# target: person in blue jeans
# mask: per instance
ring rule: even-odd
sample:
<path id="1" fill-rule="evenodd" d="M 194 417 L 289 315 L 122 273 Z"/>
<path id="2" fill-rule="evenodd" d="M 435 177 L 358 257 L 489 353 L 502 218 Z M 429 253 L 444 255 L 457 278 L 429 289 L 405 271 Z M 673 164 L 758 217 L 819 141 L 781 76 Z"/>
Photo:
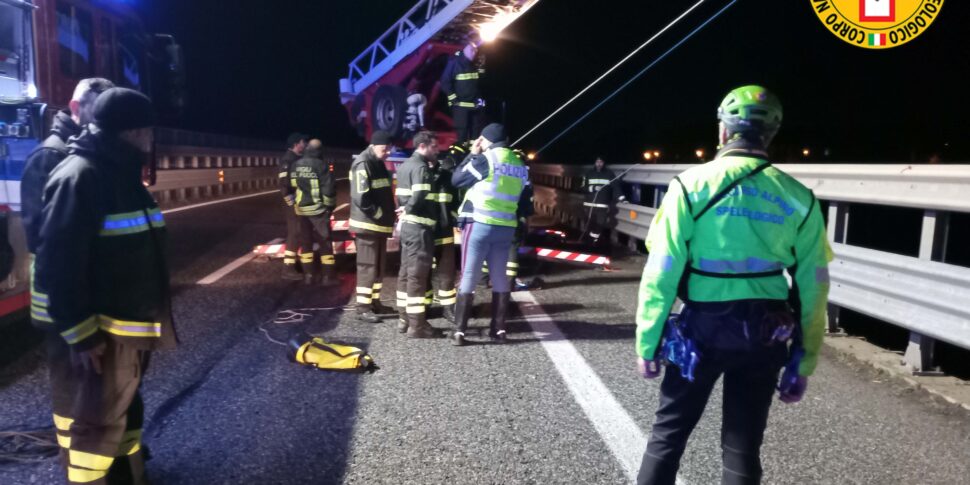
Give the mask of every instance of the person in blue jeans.
<path id="1" fill-rule="evenodd" d="M 494 123 L 485 127 L 481 135 L 472 145 L 470 153 L 454 173 L 452 181 L 455 188 L 468 190 L 462 204 L 458 223 L 462 230 L 462 273 L 455 312 L 457 328 L 452 337 L 454 345 L 461 346 L 465 344 L 465 334 L 473 305 L 476 283 L 481 276 L 483 262 L 487 261 L 490 268 L 506 268 L 509 249 L 512 244 L 520 215 L 527 217 L 533 213 L 531 185 L 528 181 L 528 171 L 524 161 L 508 146 L 508 138 L 503 124 Z M 493 291 L 492 314 L 489 336 L 494 343 L 506 342 L 506 321 L 511 292 L 509 280 L 498 270 L 490 273 Z"/>

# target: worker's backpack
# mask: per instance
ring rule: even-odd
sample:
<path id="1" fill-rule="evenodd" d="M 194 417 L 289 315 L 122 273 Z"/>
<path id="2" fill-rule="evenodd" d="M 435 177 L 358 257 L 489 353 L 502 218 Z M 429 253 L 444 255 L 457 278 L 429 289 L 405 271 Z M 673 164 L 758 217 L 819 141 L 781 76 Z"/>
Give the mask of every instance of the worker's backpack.
<path id="1" fill-rule="evenodd" d="M 363 350 L 356 347 L 326 341 L 319 337 L 313 337 L 312 339 L 298 346 L 293 342 L 296 352 L 293 358 L 296 362 L 323 370 L 356 373 L 372 373 L 379 369 L 372 357 Z"/>

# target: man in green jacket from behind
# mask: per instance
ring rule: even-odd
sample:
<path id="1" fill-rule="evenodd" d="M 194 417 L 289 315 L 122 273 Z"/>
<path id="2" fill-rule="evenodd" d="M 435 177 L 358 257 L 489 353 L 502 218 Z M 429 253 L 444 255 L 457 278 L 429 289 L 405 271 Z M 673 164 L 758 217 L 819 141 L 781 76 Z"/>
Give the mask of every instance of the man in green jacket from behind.
<path id="1" fill-rule="evenodd" d="M 643 273 L 636 316 L 636 347 L 639 371 L 648 380 L 661 375 L 659 364 L 666 355 L 661 345 L 672 307 L 678 297 L 686 304 L 675 322 L 700 355 L 696 362 L 669 366 L 660 386 L 660 404 L 638 477 L 639 484 L 674 484 L 688 438 L 703 413 L 714 384 L 723 374 L 722 484 L 758 484 L 761 478 L 760 448 L 780 370 L 789 363 L 779 389 L 782 402 L 799 402 L 816 365 L 825 326 L 829 278 L 827 264 L 832 258 L 818 201 L 809 189 L 768 162 L 767 148 L 781 125 L 782 108 L 778 98 L 761 86 L 744 86 L 729 93 L 718 110 L 721 149 L 713 161 L 691 169 L 675 177 L 653 221 L 646 242 L 650 254 Z M 785 270 L 791 275 L 793 286 L 785 279 Z"/>

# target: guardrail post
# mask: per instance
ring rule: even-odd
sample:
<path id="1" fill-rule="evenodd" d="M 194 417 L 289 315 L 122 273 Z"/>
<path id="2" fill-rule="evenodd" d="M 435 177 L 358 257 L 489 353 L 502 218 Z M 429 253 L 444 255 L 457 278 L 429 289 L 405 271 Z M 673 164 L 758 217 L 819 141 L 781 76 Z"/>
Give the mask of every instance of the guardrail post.
<path id="1" fill-rule="evenodd" d="M 948 213 L 943 213 L 933 210 L 924 211 L 919 253 L 919 260 L 942 261 L 946 256 L 950 217 Z M 937 368 L 933 366 L 936 340 L 932 338 L 915 332 L 910 332 L 909 341 L 902 363 L 916 375 L 941 375 Z"/>
<path id="2" fill-rule="evenodd" d="M 829 241 L 835 243 L 846 243 L 850 216 L 848 203 L 843 202 L 831 201 L 828 210 L 827 233 Z M 843 329 L 839 326 L 841 308 L 831 303 L 828 306 L 828 334 L 843 335 L 844 333 Z"/>

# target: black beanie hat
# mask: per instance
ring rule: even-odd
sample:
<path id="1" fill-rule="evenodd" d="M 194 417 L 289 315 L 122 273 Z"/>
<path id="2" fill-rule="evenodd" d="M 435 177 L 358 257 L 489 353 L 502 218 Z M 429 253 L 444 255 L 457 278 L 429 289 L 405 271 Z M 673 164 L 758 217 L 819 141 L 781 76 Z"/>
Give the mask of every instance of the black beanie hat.
<path id="1" fill-rule="evenodd" d="M 508 141 L 508 137 L 506 133 L 505 128 L 502 124 L 497 123 L 493 123 L 488 125 L 483 129 L 482 134 L 483 137 L 490 142 L 495 143 Z"/>
<path id="2" fill-rule="evenodd" d="M 115 87 L 105 91 L 97 97 L 93 106 L 93 116 L 95 124 L 104 131 L 114 133 L 129 130 L 151 127 L 155 125 L 155 115 L 150 98 L 139 92 L 131 89 Z"/>
<path id="3" fill-rule="evenodd" d="M 372 133 L 371 139 L 370 141 L 371 145 L 388 145 L 392 143 L 392 138 L 389 132 L 379 130 Z"/>
<path id="4" fill-rule="evenodd" d="M 287 139 L 287 148 L 290 148 L 302 141 L 306 141 L 310 138 L 308 135 L 301 133 L 297 132 L 289 135 Z"/>

